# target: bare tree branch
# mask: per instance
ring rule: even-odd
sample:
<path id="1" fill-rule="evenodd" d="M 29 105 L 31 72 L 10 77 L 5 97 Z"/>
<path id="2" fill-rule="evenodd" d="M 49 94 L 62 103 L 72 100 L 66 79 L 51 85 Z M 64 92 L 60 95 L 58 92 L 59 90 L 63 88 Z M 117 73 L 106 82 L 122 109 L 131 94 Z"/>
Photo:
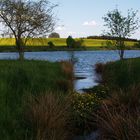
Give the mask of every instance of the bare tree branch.
<path id="1" fill-rule="evenodd" d="M 52 31 L 53 31 L 55 24 L 55 19 L 54 15 L 53 10 L 57 5 L 55 5 L 51 4 L 48 0 L 40 0 L 36 1 L 30 0 L 1 0 L 0 3 L 0 21 L 6 28 L 4 29 L 10 29 L 11 33 L 8 34 L 10 34 L 12 33 L 15 38 L 16 42 L 16 46 L 18 49 L 19 54 L 23 54 L 24 52 L 24 46 L 27 41 L 29 37 L 34 37 L 34 36 L 38 37 L 43 36 L 47 34 Z"/>

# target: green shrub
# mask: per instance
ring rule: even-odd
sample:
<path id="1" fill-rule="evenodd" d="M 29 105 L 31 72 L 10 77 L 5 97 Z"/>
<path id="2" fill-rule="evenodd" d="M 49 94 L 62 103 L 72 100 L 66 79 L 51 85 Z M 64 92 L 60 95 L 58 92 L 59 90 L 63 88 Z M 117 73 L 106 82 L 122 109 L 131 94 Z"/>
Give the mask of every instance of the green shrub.
<path id="1" fill-rule="evenodd" d="M 51 48 L 55 47 L 54 43 L 51 41 L 49 41 L 48 44 L 49 47 Z"/>
<path id="2" fill-rule="evenodd" d="M 93 86 L 95 87 L 87 89 L 83 89 L 84 91 L 90 93 L 91 94 L 95 94 L 98 98 L 103 99 L 107 98 L 109 95 L 109 88 L 107 86 L 101 85 L 96 85 L 98 86 Z"/>
<path id="3" fill-rule="evenodd" d="M 75 93 L 74 95 L 73 93 L 72 100 L 72 116 L 73 120 L 72 120 L 76 130 L 76 133 L 80 133 L 83 134 L 83 133 L 91 131 L 91 129 L 92 129 L 96 128 L 89 123 L 91 118 L 91 114 L 97 110 L 100 104 L 100 99 L 94 94 L 83 94 Z"/>
<path id="4" fill-rule="evenodd" d="M 71 37 L 73 36 L 68 36 L 67 40 L 66 38 L 66 43 L 68 48 L 73 48 L 75 45 L 75 40 Z"/>

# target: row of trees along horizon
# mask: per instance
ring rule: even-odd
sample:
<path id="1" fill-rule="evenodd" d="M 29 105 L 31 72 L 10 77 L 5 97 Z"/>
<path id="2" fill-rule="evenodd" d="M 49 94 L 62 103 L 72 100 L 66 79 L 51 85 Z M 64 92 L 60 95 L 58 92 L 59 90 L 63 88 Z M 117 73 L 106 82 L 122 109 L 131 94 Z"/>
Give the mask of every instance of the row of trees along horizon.
<path id="1" fill-rule="evenodd" d="M 118 38 L 119 37 L 115 37 L 107 35 L 91 35 L 93 36 L 81 37 L 78 38 L 82 39 L 99 39 L 112 40 L 117 40 Z M 56 32 L 53 32 L 49 34 L 48 37 L 49 38 L 61 38 L 60 34 Z M 126 41 L 134 41 L 135 42 L 140 41 L 138 39 L 130 38 L 122 38 Z M 71 36 L 72 37 L 70 34 L 68 37 Z"/>
<path id="2" fill-rule="evenodd" d="M 18 50 L 19 54 L 19 59 L 22 60 L 24 59 L 24 47 L 29 38 L 36 37 L 42 37 L 53 31 L 57 21 L 55 17 L 54 10 L 58 5 L 57 4 L 53 4 L 47 0 L 40 0 L 36 1 L 30 0 L 15 0 L 17 1 L 11 0 L 3 0 L 1 1 L 0 2 L 0 23 L 5 27 L 4 30 L 7 34 L 11 34 L 14 36 L 16 45 L 16 49 Z M 128 39 L 139 27 L 139 19 L 137 16 L 138 11 L 130 10 L 128 10 L 127 15 L 128 16 L 123 16 L 121 12 L 117 9 L 110 11 L 103 17 L 103 19 L 108 30 L 104 31 L 105 36 L 101 36 L 108 39 L 114 39 L 116 43 L 115 42 L 115 46 L 121 59 L 124 57 L 125 45 L 124 41 Z M 24 38 L 24 41 L 21 39 Z M 87 37 L 90 38 L 92 37 Z"/>

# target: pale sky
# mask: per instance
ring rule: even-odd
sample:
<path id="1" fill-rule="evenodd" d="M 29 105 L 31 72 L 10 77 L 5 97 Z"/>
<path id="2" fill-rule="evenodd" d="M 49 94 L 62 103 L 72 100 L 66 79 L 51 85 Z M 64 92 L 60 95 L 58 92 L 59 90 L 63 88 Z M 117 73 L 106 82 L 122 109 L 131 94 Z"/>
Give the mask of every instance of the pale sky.
<path id="1" fill-rule="evenodd" d="M 68 37 L 66 36 L 71 35 L 74 37 L 86 37 L 92 35 L 100 35 L 102 34 L 104 29 L 105 29 L 104 24 L 104 22 L 102 18 L 107 12 L 116 8 L 117 7 L 124 15 L 126 14 L 128 9 L 139 10 L 140 8 L 140 0 L 50 0 L 53 4 L 58 3 L 59 5 L 54 11 L 58 19 L 57 24 L 55 31 L 59 33 L 61 37 Z M 140 39 L 140 28 L 133 36 L 132 34 L 132 38 L 135 38 Z M 138 17 L 140 17 L 140 10 L 138 13 Z"/>

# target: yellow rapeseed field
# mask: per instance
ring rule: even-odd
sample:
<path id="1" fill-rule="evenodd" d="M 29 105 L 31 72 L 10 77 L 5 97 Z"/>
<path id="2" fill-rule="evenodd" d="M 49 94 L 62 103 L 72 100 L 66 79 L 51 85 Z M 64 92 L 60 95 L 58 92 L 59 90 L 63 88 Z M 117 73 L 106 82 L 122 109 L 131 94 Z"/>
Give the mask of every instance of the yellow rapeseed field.
<path id="1" fill-rule="evenodd" d="M 28 46 L 47 46 L 49 41 L 51 41 L 55 44 L 54 45 L 59 47 L 60 46 L 66 46 L 66 38 L 31 38 L 30 40 L 29 38 L 26 44 Z M 108 43 L 111 42 L 113 43 L 113 41 L 106 40 L 102 39 L 83 39 L 83 46 L 88 47 L 96 47 L 107 46 Z M 0 46 L 15 46 L 15 39 L 13 38 L 0 38 Z M 136 42 L 132 41 L 127 41 L 125 42 L 126 46 L 130 47 L 135 45 Z M 76 39 L 74 40 L 78 40 L 80 39 Z"/>

